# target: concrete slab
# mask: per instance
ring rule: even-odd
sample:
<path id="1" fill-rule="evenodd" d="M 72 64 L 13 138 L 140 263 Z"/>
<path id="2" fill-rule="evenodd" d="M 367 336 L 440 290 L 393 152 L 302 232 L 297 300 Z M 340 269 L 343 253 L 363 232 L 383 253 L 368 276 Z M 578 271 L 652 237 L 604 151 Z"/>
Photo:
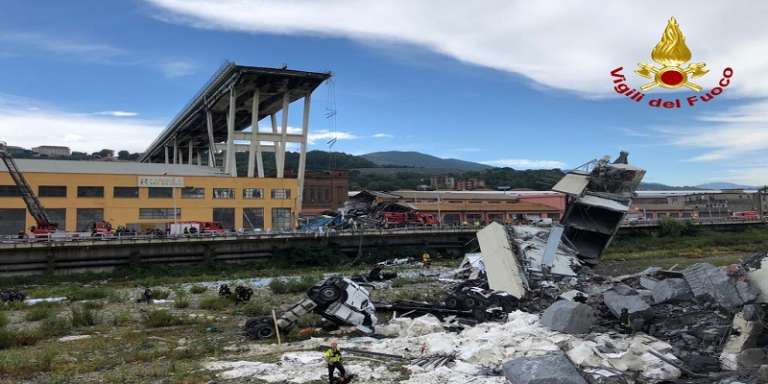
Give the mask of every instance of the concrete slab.
<path id="1" fill-rule="evenodd" d="M 504 375 L 511 384 L 587 384 L 586 380 L 582 377 L 581 373 L 565 354 L 561 352 L 554 353 L 535 357 L 522 357 L 511 360 L 503 364 Z"/>
<path id="2" fill-rule="evenodd" d="M 494 222 L 477 232 L 477 236 L 487 273 L 489 286 L 492 289 L 506 292 L 519 299 L 525 296 L 527 288 L 527 283 L 512 246 L 506 229 L 499 223 Z"/>

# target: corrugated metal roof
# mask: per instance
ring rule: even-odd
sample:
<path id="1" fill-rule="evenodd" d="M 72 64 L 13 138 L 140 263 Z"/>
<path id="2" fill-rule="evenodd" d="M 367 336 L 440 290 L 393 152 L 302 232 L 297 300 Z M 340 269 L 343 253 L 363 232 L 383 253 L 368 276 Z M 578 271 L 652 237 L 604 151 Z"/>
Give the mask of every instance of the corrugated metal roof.
<path id="1" fill-rule="evenodd" d="M 25 159 L 15 159 L 16 163 L 22 172 L 37 173 L 62 173 L 85 174 L 115 174 L 161 176 L 206 176 L 231 177 L 227 174 L 224 174 L 220 169 L 204 166 L 179 164 L 145 163 L 117 161 L 85 161 L 63 160 Z M 6 166 L 0 162 L 0 172 L 7 172 Z"/>
<path id="2" fill-rule="evenodd" d="M 546 196 L 561 196 L 560 192 L 548 191 L 441 191 L 423 191 L 401 190 L 391 192 L 404 198 L 426 198 L 435 199 L 439 196 L 442 199 L 473 199 L 496 200 L 506 200 L 521 197 Z"/>

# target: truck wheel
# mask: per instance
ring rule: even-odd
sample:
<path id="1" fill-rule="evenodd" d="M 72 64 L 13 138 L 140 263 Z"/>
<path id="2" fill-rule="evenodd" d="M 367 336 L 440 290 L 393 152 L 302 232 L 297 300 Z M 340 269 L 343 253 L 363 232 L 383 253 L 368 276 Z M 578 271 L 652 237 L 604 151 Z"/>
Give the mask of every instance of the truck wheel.
<path id="1" fill-rule="evenodd" d="M 450 308 L 457 308 L 459 305 L 459 301 L 456 297 L 450 296 L 445 301 L 446 306 Z"/>
<path id="2" fill-rule="evenodd" d="M 474 298 L 470 297 L 466 297 L 464 300 L 464 304 L 467 309 L 473 309 L 477 306 L 477 302 Z"/>
<path id="3" fill-rule="evenodd" d="M 339 288 L 334 286 L 326 286 L 321 289 L 319 293 L 322 299 L 326 302 L 330 303 L 338 300 L 341 295 L 341 292 Z"/>
<path id="4" fill-rule="evenodd" d="M 256 339 L 266 339 L 274 337 L 274 330 L 271 322 L 267 321 L 263 319 L 251 319 L 246 322 L 245 327 L 246 334 L 250 337 Z"/>

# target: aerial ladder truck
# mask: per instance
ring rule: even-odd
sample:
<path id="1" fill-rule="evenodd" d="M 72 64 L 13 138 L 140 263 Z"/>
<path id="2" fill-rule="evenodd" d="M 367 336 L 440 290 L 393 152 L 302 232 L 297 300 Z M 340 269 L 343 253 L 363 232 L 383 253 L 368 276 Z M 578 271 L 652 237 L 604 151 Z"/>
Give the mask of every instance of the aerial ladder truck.
<path id="1" fill-rule="evenodd" d="M 30 229 L 34 237 L 45 236 L 57 230 L 57 223 L 51 222 L 41 203 L 22 174 L 8 150 L 6 142 L 0 141 L 0 157 L 17 187 L 19 192 L 36 224 Z"/>

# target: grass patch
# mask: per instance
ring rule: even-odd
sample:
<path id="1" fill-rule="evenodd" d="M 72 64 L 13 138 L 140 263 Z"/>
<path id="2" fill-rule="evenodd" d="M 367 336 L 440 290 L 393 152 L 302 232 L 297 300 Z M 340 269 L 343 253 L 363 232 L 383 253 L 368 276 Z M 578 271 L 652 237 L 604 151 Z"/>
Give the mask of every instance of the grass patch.
<path id="1" fill-rule="evenodd" d="M 39 321 L 52 316 L 55 315 L 57 305 L 50 303 L 41 303 L 33 306 L 26 312 L 24 317 L 26 321 Z"/>
<path id="2" fill-rule="evenodd" d="M 85 327 L 97 325 L 101 322 L 101 315 L 96 308 L 88 305 L 75 305 L 70 308 L 71 312 L 71 322 L 74 327 Z"/>
<path id="3" fill-rule="evenodd" d="M 738 254 L 743 255 L 768 250 L 768 227 L 752 227 L 747 229 L 728 231 L 715 231 L 704 229 L 699 230 L 689 235 L 671 236 L 662 236 L 652 233 L 646 233 L 618 235 L 605 252 L 603 259 L 616 261 L 664 259 L 673 258 L 690 259 L 691 264 L 701 258 L 713 257 Z"/>
<path id="4" fill-rule="evenodd" d="M 9 322 L 9 321 L 5 312 L 4 311 L 0 311 L 0 329 L 4 328 Z"/>
<path id="5" fill-rule="evenodd" d="M 178 309 L 181 309 L 189 307 L 190 303 L 189 297 L 188 297 L 187 293 L 182 290 L 178 290 L 175 294 L 174 301 L 174 307 Z"/>
<path id="6" fill-rule="evenodd" d="M 203 293 L 207 291 L 207 287 L 199 285 L 195 285 L 190 288 L 190 292 L 193 294 L 199 294 Z"/>
<path id="7" fill-rule="evenodd" d="M 271 281 L 269 285 L 270 290 L 275 294 L 303 293 L 322 279 L 322 276 L 312 275 L 307 275 L 297 278 L 280 279 L 276 278 Z"/>
<path id="8" fill-rule="evenodd" d="M 189 321 L 176 316 L 166 310 L 154 310 L 147 312 L 144 316 L 143 323 L 145 327 L 150 328 L 168 327 L 172 326 L 181 325 L 189 323 Z"/>
<path id="9" fill-rule="evenodd" d="M 131 321 L 131 316 L 129 312 L 124 310 L 123 311 L 115 312 L 109 322 L 109 324 L 115 327 L 119 327 L 124 325 Z"/>
<path id="10" fill-rule="evenodd" d="M 169 290 L 159 289 L 156 289 L 152 290 L 152 298 L 154 299 L 158 299 L 163 300 L 168 299 L 169 296 L 170 298 L 170 292 Z"/>
<path id="11" fill-rule="evenodd" d="M 220 311 L 230 306 L 234 302 L 231 300 L 223 297 L 215 296 L 208 296 L 201 299 L 198 305 L 199 308 L 202 309 L 216 311 Z"/>
<path id="12" fill-rule="evenodd" d="M 67 335 L 71 331 L 72 325 L 71 321 L 69 319 L 58 316 L 50 316 L 43 321 L 38 329 L 41 336 L 48 337 L 54 337 Z"/>

